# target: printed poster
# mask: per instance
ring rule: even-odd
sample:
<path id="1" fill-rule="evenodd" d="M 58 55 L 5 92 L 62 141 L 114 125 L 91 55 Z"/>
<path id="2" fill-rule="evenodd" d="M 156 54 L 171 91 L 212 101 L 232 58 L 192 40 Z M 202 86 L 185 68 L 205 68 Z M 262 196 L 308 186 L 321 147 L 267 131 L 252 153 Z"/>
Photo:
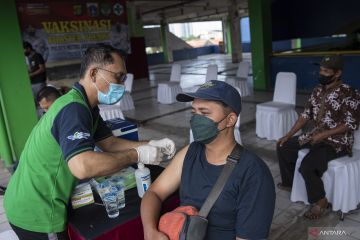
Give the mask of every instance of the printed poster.
<path id="1" fill-rule="evenodd" d="M 125 0 L 90 1 L 75 0 L 69 1 L 45 1 L 21 0 L 17 2 L 17 12 L 23 41 L 29 41 L 35 50 L 40 53 L 47 62 L 51 62 L 75 59 L 79 59 L 87 48 L 98 43 L 108 44 L 127 53 L 131 53 L 129 35 L 128 30 Z"/>

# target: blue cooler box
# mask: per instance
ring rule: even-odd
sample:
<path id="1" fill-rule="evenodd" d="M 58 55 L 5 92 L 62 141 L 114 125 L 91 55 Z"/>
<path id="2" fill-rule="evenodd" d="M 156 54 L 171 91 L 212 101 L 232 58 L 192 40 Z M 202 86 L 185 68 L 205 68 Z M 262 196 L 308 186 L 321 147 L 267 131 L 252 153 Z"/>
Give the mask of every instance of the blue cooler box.
<path id="1" fill-rule="evenodd" d="M 116 119 L 110 119 L 105 121 L 107 125 L 112 131 L 113 135 L 117 137 L 126 139 L 131 140 L 138 141 L 138 130 L 137 125 L 127 120 L 122 119 L 118 118 L 114 118 Z"/>

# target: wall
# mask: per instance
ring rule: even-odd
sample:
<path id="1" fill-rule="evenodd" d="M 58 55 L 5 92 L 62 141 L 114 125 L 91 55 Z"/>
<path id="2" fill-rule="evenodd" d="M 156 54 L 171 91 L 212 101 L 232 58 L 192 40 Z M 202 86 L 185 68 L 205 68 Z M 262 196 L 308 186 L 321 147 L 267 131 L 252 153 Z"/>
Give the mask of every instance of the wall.
<path id="1" fill-rule="evenodd" d="M 343 33 L 354 32 L 358 30 L 360 1 L 354 0 L 344 0 L 340 1 L 336 0 L 303 0 L 299 1 L 279 0 L 273 0 L 271 8 L 272 22 L 272 36 L 273 40 L 279 40 L 301 38 L 305 38 L 325 36 L 330 36 L 334 34 Z"/>
<path id="2" fill-rule="evenodd" d="M 276 73 L 281 72 L 294 72 L 297 76 L 297 87 L 298 91 L 303 91 L 307 92 L 311 90 L 314 86 L 318 84 L 318 76 L 319 66 L 315 64 L 320 62 L 323 56 L 310 56 L 288 57 L 283 57 L 272 57 L 270 62 L 271 66 L 270 88 L 274 89 Z M 360 90 L 360 82 L 359 80 L 360 72 L 359 68 L 360 64 L 360 55 L 344 55 L 345 65 L 343 73 L 343 78 L 344 82 Z"/>
<path id="3" fill-rule="evenodd" d="M 348 43 L 348 38 L 344 37 L 324 37 L 320 38 L 305 38 L 301 40 L 301 47 L 304 48 L 311 48 L 320 45 L 320 46 L 322 45 L 331 47 L 332 46 L 340 46 L 344 44 Z"/>

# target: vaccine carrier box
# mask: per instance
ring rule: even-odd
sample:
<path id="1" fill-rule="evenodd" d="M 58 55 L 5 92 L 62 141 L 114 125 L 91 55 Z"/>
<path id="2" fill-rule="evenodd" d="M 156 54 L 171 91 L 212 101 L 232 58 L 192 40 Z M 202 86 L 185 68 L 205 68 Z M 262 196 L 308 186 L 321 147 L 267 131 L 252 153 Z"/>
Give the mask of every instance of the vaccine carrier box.
<path id="1" fill-rule="evenodd" d="M 106 120 L 106 124 L 109 126 L 112 131 L 113 135 L 117 137 L 126 139 L 131 140 L 138 141 L 138 129 L 136 124 L 131 122 L 130 121 L 119 118 L 114 118 L 116 119 L 112 119 Z"/>

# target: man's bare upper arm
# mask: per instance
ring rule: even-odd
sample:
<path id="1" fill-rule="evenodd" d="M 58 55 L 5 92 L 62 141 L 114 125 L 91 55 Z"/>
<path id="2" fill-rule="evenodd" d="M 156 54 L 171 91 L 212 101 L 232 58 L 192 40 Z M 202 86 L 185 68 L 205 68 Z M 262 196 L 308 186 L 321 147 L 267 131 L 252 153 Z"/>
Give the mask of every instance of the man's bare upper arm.
<path id="1" fill-rule="evenodd" d="M 150 187 L 149 191 L 155 192 L 157 196 L 163 201 L 170 195 L 178 189 L 180 184 L 182 171 L 182 168 L 185 156 L 188 150 L 188 146 L 186 146 L 176 154 L 174 158 L 166 168 L 156 180 Z"/>
<path id="2" fill-rule="evenodd" d="M 84 170 L 83 159 L 91 158 L 93 153 L 93 151 L 86 151 L 75 155 L 68 160 L 68 166 L 72 175 L 78 178 L 78 179 L 82 179 L 85 178 L 84 173 L 87 170 Z"/>

